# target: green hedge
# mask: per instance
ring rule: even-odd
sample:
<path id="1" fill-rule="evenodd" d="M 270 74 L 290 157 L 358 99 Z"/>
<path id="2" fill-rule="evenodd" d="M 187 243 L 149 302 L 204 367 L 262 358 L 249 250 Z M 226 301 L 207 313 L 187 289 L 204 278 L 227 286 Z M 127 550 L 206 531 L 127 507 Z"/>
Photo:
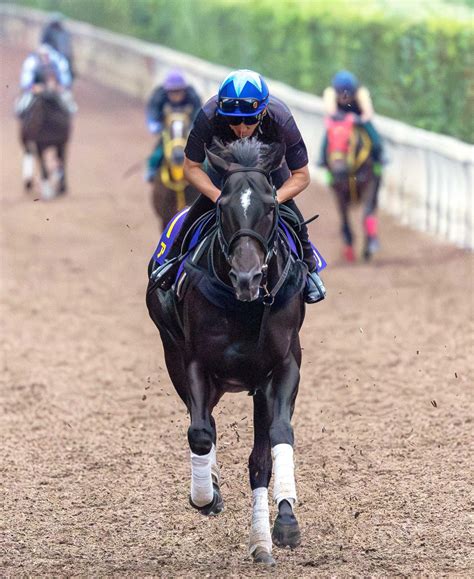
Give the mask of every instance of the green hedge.
<path id="1" fill-rule="evenodd" d="M 346 68 L 354 72 L 371 91 L 377 112 L 435 132 L 449 134 L 474 143 L 474 71 L 473 67 L 474 41 L 471 8 L 456 6 L 437 0 L 430 1 L 431 10 L 423 9 L 429 4 L 390 2 L 386 0 L 366 0 L 362 3 L 348 0 L 170 0 L 22 0 L 20 3 L 49 10 L 59 10 L 69 16 L 177 49 L 229 67 L 252 68 L 272 78 L 280 80 L 300 89 L 320 95 L 337 69 Z"/>

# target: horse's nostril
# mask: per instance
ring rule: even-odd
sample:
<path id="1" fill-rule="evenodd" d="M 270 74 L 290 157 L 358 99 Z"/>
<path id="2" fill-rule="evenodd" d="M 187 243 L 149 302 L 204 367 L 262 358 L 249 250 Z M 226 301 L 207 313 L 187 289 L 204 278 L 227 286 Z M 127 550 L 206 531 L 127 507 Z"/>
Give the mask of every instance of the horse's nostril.
<path id="1" fill-rule="evenodd" d="M 180 150 L 175 149 L 172 154 L 172 162 L 177 165 L 182 165 L 184 162 L 184 158 L 185 158 L 184 154 L 184 150 L 178 149 Z"/>
<path id="2" fill-rule="evenodd" d="M 233 270 L 230 270 L 229 277 L 233 285 L 243 287 L 252 287 L 259 286 L 262 278 L 262 272 L 252 273 L 253 272 L 245 273 L 241 272 L 237 273 Z"/>
<path id="3" fill-rule="evenodd" d="M 259 272 L 255 274 L 254 274 L 252 278 L 252 280 L 253 284 L 258 285 L 260 284 L 262 278 L 262 274 L 263 273 Z"/>

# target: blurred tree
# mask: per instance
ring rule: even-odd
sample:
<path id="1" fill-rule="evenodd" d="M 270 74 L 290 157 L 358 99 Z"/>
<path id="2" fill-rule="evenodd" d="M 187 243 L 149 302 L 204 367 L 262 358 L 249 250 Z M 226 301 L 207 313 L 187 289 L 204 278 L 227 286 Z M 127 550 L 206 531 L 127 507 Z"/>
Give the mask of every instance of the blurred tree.
<path id="1" fill-rule="evenodd" d="M 412 2 L 397 0 L 366 0 L 362 3 L 345 0 L 151 0 L 16 0 L 20 3 L 48 10 L 59 10 L 68 16 L 174 48 L 229 67 L 253 68 L 265 75 L 306 91 L 321 94 L 335 72 L 343 68 L 351 70 L 370 88 L 378 112 L 427 129 L 452 135 L 474 143 L 474 67 L 473 0 L 419 0 Z"/>

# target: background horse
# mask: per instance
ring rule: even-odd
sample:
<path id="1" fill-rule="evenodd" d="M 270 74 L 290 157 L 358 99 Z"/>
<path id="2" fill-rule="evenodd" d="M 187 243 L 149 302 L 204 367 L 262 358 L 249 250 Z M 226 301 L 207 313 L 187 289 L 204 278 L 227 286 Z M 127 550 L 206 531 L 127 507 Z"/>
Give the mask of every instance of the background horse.
<path id="1" fill-rule="evenodd" d="M 296 547 L 300 541 L 300 532 L 293 508 L 296 501 L 293 455 L 294 436 L 291 421 L 300 378 L 301 350 L 298 333 L 303 322 L 305 309 L 302 292 L 305 282 L 306 266 L 291 254 L 287 241 L 279 227 L 279 207 L 267 173 L 280 165 L 283 152 L 281 148 L 271 154 L 269 147 L 253 141 L 242 140 L 218 151 L 220 156 L 208 152 L 208 161 L 224 178 L 222 193 L 216 209 L 216 224 L 190 255 L 176 285 L 178 296 L 172 289 L 166 292 L 156 288 L 152 273 L 146 297 L 151 318 L 160 330 L 168 372 L 177 391 L 189 411 L 191 423 L 187 433 L 191 452 L 191 505 L 205 515 L 220 513 L 223 507 L 216 456 L 216 426 L 212 411 L 224 393 L 245 391 L 254 397 L 254 445 L 249 460 L 250 483 L 253 495 L 253 508 L 250 536 L 250 552 L 256 562 L 273 564 L 272 545 Z M 271 533 L 269 519 L 268 488 L 272 472 L 272 462 L 274 475 L 273 497 L 278 507 L 278 514 Z"/>
<path id="2" fill-rule="evenodd" d="M 356 116 L 352 113 L 336 115 L 326 119 L 327 136 L 326 160 L 331 176 L 331 185 L 335 192 L 342 223 L 341 229 L 345 245 L 344 254 L 347 260 L 352 262 L 355 258 L 354 249 L 354 237 L 349 218 L 349 207 L 362 202 L 364 206 L 363 215 L 363 225 L 365 240 L 363 252 L 364 259 L 369 260 L 378 247 L 376 210 L 377 206 L 378 192 L 381 179 L 374 171 L 374 165 L 371 155 L 371 140 Z"/>
<path id="3" fill-rule="evenodd" d="M 165 106 L 164 115 L 164 128 L 162 132 L 163 160 L 156 174 L 153 185 L 152 201 L 155 211 L 162 221 L 162 229 L 165 229 L 167 225 L 175 214 L 186 206 L 191 204 L 198 197 L 198 192 L 184 178 L 183 166 L 184 162 L 184 151 L 191 124 L 191 112 L 187 106 L 178 111 Z"/>
<path id="4" fill-rule="evenodd" d="M 56 91 L 46 89 L 34 96 L 31 103 L 22 114 L 20 120 L 21 124 L 20 135 L 21 141 L 24 147 L 23 170 L 23 178 L 25 189 L 30 190 L 33 184 L 34 158 L 35 152 L 39 162 L 41 174 L 41 194 L 43 199 L 49 199 L 58 194 L 64 194 L 67 188 L 66 181 L 66 146 L 69 138 L 71 122 L 70 116 Z M 56 151 L 56 166 L 53 183 L 50 182 L 48 169 L 45 157 L 45 150 L 51 147 Z"/>

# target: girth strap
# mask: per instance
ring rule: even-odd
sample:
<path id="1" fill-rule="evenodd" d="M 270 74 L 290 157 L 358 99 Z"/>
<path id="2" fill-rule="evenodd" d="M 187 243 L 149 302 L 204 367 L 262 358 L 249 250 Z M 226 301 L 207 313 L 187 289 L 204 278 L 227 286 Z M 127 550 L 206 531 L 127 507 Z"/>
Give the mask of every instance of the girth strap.
<path id="1" fill-rule="evenodd" d="M 263 298 L 263 302 L 264 308 L 260 325 L 259 337 L 257 347 L 259 349 L 263 346 L 265 335 L 265 330 L 272 305 L 278 292 L 284 284 L 288 276 L 293 261 L 290 253 L 289 255 L 283 271 L 279 279 L 270 292 L 265 284 L 263 288 L 266 293 Z"/>

